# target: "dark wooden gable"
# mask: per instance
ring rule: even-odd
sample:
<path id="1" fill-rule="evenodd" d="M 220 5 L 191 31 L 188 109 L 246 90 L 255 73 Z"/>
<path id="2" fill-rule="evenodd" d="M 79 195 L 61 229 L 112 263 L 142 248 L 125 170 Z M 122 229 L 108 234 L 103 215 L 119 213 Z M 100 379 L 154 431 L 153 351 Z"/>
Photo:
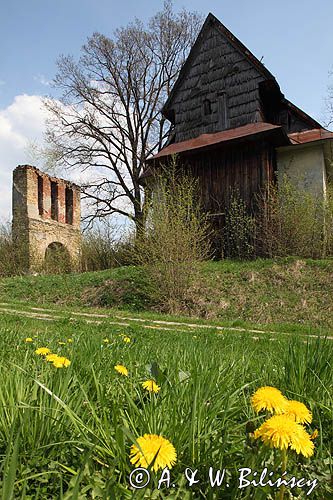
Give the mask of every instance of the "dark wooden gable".
<path id="1" fill-rule="evenodd" d="M 213 15 L 209 14 L 163 109 L 163 113 L 175 126 L 168 142 L 179 142 L 194 138 L 206 133 L 213 133 L 259 121 L 282 125 L 287 133 L 311 128 L 320 125 L 285 99 L 275 78 L 255 56 Z"/>
<path id="2" fill-rule="evenodd" d="M 193 138 L 203 133 L 212 133 L 258 121 L 264 121 L 264 115 L 262 109 L 259 92 L 259 85 L 264 79 L 275 79 L 264 67 L 213 15 L 209 14 L 185 65 L 164 108 L 165 115 L 174 123 L 175 141 L 177 142 Z"/>

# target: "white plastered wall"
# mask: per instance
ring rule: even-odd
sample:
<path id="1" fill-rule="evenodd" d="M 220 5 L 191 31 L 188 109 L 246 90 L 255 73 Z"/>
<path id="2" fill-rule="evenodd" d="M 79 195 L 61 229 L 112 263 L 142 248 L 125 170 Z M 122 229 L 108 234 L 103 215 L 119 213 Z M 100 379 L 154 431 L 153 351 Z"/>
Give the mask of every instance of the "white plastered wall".
<path id="1" fill-rule="evenodd" d="M 279 148 L 277 150 L 277 160 L 278 182 L 282 181 L 286 174 L 291 183 L 301 191 L 307 191 L 317 197 L 324 197 L 326 192 L 326 167 L 325 162 L 324 147 L 323 143 L 319 141 L 303 145 L 297 145 Z"/>

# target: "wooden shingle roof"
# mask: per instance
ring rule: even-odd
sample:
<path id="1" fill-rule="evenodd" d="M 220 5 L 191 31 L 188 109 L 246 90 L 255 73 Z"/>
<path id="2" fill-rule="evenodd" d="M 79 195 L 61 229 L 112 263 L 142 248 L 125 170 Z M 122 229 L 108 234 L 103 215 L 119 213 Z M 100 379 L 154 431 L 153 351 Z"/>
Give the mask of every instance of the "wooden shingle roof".
<path id="1" fill-rule="evenodd" d="M 209 13 L 191 50 L 170 93 L 168 98 L 162 109 L 162 113 L 168 118 L 168 112 L 178 88 L 188 72 L 197 53 L 199 46 L 207 31 L 212 26 L 218 30 L 233 46 L 237 50 L 247 58 L 252 65 L 256 67 L 256 68 L 265 79 L 273 81 L 279 90 L 279 86 L 275 78 L 272 74 L 240 40 L 234 35 L 211 13 Z"/>

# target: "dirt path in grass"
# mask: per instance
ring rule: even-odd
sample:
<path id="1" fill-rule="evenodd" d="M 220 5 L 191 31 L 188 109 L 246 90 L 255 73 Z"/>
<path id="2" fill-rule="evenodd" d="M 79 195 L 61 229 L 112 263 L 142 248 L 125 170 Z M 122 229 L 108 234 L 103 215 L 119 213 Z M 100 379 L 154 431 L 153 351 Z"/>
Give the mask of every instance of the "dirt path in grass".
<path id="1" fill-rule="evenodd" d="M 173 321 L 143 318 L 136 317 L 132 315 L 122 316 L 114 314 L 98 313 L 75 311 L 61 311 L 56 309 L 28 306 L 22 303 L 16 304 L 4 302 L 0 302 L 0 314 L 8 315 L 21 316 L 43 321 L 55 321 L 62 320 L 66 318 L 70 321 L 74 321 L 79 318 L 87 323 L 97 324 L 101 324 L 105 322 L 111 325 L 122 326 L 127 327 L 139 323 L 142 328 L 171 331 L 190 331 L 200 329 L 213 330 L 218 333 L 227 332 L 249 333 L 252 338 L 257 340 L 261 338 L 252 334 L 260 335 L 265 334 L 276 336 L 270 340 L 274 340 L 280 335 L 292 336 L 295 333 L 240 327 L 234 327 L 193 323 L 188 323 L 177 321 Z M 298 335 L 311 338 L 317 338 L 317 335 L 297 333 Z M 333 340 L 333 336 L 326 336 L 327 339 Z M 23 309 L 16 309 L 19 305 Z"/>

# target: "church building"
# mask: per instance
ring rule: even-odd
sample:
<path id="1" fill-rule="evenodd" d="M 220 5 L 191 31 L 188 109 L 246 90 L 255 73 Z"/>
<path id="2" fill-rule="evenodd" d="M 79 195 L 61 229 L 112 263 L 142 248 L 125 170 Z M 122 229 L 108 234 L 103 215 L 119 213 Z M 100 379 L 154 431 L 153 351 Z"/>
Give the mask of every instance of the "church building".
<path id="1" fill-rule="evenodd" d="M 167 163 L 171 155 L 177 154 L 179 164 L 199 179 L 202 200 L 205 210 L 213 217 L 223 217 L 233 191 L 237 189 L 249 209 L 253 209 L 257 193 L 274 182 L 278 182 L 286 174 L 298 188 L 308 190 L 316 196 L 325 196 L 327 185 L 333 177 L 333 133 L 323 128 L 318 122 L 287 99 L 282 92 L 276 79 L 264 65 L 213 15 L 209 13 L 163 109 L 163 114 L 172 124 L 170 135 L 164 147 L 154 156 L 147 159 L 147 167 L 142 176 L 142 183 L 147 183 L 158 166 Z"/>

